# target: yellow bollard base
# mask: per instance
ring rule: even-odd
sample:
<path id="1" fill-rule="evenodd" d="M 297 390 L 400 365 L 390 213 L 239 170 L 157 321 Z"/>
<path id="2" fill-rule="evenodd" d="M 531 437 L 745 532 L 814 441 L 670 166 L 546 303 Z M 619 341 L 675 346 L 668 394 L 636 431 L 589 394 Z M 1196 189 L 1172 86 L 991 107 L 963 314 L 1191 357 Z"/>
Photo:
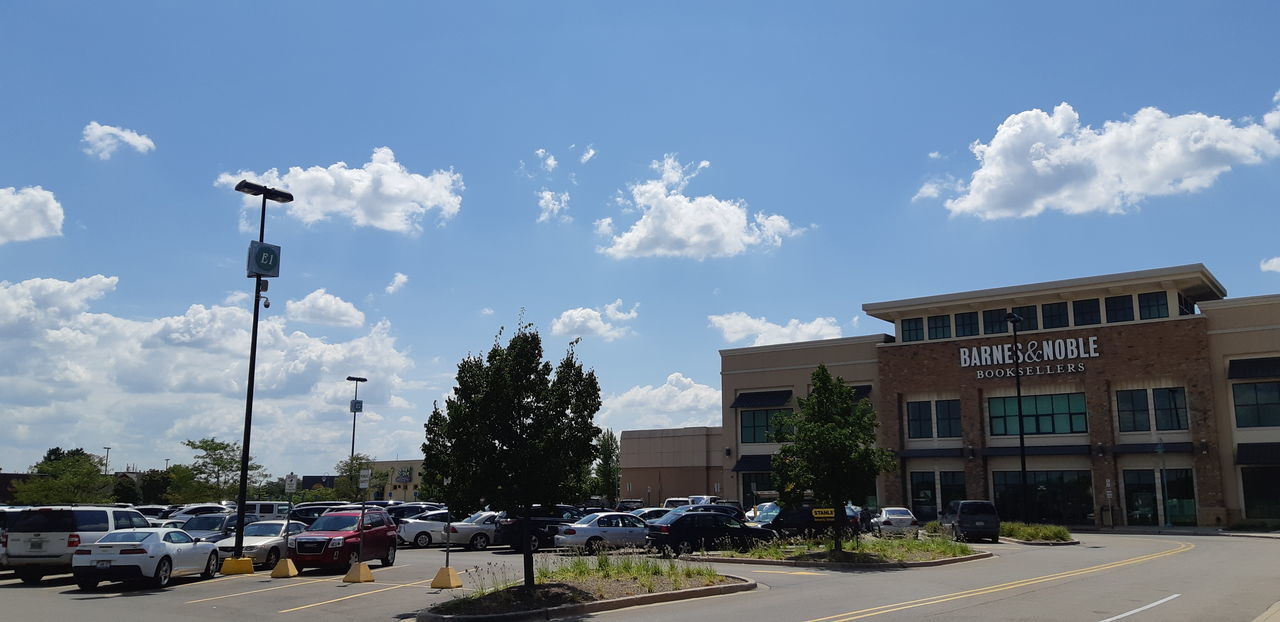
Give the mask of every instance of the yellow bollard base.
<path id="1" fill-rule="evenodd" d="M 272 571 L 269 577 L 276 578 L 288 578 L 296 576 L 300 573 L 291 559 L 286 558 L 280 560 Z"/>
<path id="2" fill-rule="evenodd" d="M 446 589 L 453 589 L 462 587 L 462 583 L 456 570 L 451 567 L 442 567 L 434 577 L 430 586 L 431 588 Z"/>
<path id="3" fill-rule="evenodd" d="M 343 582 L 354 583 L 373 582 L 374 580 L 368 564 L 364 562 L 361 562 L 351 566 L 349 571 L 343 578 Z"/>
<path id="4" fill-rule="evenodd" d="M 220 572 L 225 575 L 240 574 L 254 574 L 253 562 L 253 558 L 228 558 L 223 561 Z"/>

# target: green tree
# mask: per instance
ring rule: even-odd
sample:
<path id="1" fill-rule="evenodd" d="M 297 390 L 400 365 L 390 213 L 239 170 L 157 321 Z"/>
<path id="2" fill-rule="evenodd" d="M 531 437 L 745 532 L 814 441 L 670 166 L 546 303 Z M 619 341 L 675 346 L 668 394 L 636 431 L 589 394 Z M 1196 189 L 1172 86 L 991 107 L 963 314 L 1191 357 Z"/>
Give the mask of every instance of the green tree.
<path id="1" fill-rule="evenodd" d="M 216 492 L 216 496 L 223 498 L 232 498 L 238 495 L 241 453 L 241 444 L 217 441 L 215 436 L 194 441 L 188 439 L 182 444 L 198 452 L 191 467 L 197 478 L 212 487 Z M 263 467 L 251 458 L 249 464 L 249 485 L 252 486 L 261 480 Z"/>
<path id="2" fill-rule="evenodd" d="M 165 503 L 172 477 L 168 470 L 152 469 L 140 474 L 138 482 L 142 504 L 158 504 Z"/>
<path id="3" fill-rule="evenodd" d="M 876 416 L 869 399 L 855 400 L 854 389 L 830 373 L 821 363 L 811 376 L 809 396 L 798 399 L 797 411 L 776 416 L 776 429 L 784 431 L 781 440 L 787 441 L 774 459 L 774 484 L 785 500 L 794 501 L 807 490 L 811 490 L 816 506 L 837 508 L 837 525 L 833 550 L 838 554 L 841 546 L 841 527 L 844 517 L 843 507 L 846 502 L 866 493 L 866 486 L 880 474 L 894 468 L 896 460 L 889 450 L 876 447 Z"/>
<path id="4" fill-rule="evenodd" d="M 106 464 L 103 458 L 85 452 L 79 448 L 64 452 L 59 447 L 47 451 L 45 459 L 31 468 L 32 477 L 22 482 L 14 482 L 14 495 L 17 503 L 25 505 L 38 505 L 80 503 L 105 503 L 111 500 L 111 479 L 101 473 Z"/>
<path id="5" fill-rule="evenodd" d="M 593 493 L 602 497 L 606 500 L 608 507 L 615 507 L 620 485 L 619 445 L 618 438 L 611 429 L 605 429 L 597 444 L 597 461 L 594 466 Z"/>
<path id="6" fill-rule="evenodd" d="M 557 366 L 543 360 L 542 338 L 531 325 L 523 323 L 505 346 L 501 345 L 501 332 L 486 357 L 470 356 L 460 361 L 453 396 L 446 400 L 444 413 L 437 404 L 427 422 L 424 468 L 431 486 L 438 486 L 448 507 L 464 511 L 488 504 L 515 517 L 528 517 L 533 504 L 553 504 L 572 497 L 576 480 L 583 480 L 595 456 L 594 442 L 600 433 L 592 418 L 601 406 L 600 388 L 594 372 L 585 370 L 574 354 L 575 340 Z M 531 588 L 535 577 L 527 530 L 522 542 L 525 586 Z M 523 528 L 528 530 L 528 521 L 522 521 Z"/>
<path id="7" fill-rule="evenodd" d="M 224 497 L 225 490 L 218 489 L 208 482 L 201 480 L 195 470 L 190 466 L 182 464 L 174 464 L 169 467 L 170 482 L 165 496 L 170 503 L 176 504 L 219 501 Z"/>
<path id="8" fill-rule="evenodd" d="M 141 496 L 138 484 L 129 476 L 116 477 L 113 487 L 112 496 L 117 503 L 141 504 Z"/>
<path id="9" fill-rule="evenodd" d="M 370 490 L 376 490 L 384 487 L 388 479 L 388 472 L 373 469 L 374 458 L 364 453 L 358 453 L 339 461 L 335 466 L 335 498 L 354 501 L 366 499 Z M 362 490 L 358 488 L 359 472 L 364 469 L 371 469 L 370 486 L 368 490 Z"/>

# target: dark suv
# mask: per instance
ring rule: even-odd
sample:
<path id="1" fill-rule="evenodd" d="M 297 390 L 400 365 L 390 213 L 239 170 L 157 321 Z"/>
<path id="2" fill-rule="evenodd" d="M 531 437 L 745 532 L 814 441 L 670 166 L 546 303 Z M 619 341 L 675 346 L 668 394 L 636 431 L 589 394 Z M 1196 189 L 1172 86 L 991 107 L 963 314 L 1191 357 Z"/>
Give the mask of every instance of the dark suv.
<path id="1" fill-rule="evenodd" d="M 847 507 L 842 509 L 832 508 L 816 508 L 811 504 L 792 505 L 784 506 L 777 503 L 767 503 L 759 505 L 759 511 L 752 524 L 764 528 L 770 529 L 783 536 L 789 536 L 830 532 L 835 525 L 837 518 L 842 518 L 844 527 L 857 532 L 860 528 L 858 514 Z M 814 509 L 827 510 L 825 518 L 816 517 Z M 840 517 L 842 511 L 844 516 Z"/>
<path id="2" fill-rule="evenodd" d="M 561 526 L 573 523 L 585 515 L 575 507 L 566 505 L 544 506 L 535 505 L 530 510 L 531 531 L 530 546 L 532 552 L 546 546 L 554 546 L 554 539 Z M 505 544 L 514 549 L 519 549 L 519 534 L 520 524 L 518 519 L 507 512 L 500 512 L 494 534 L 494 544 Z"/>
<path id="3" fill-rule="evenodd" d="M 647 523 L 646 545 L 659 551 L 665 556 L 686 555 L 698 550 L 721 550 L 730 549 L 744 551 L 756 542 L 773 540 L 777 535 L 772 530 L 749 526 L 727 514 L 709 511 L 678 513 L 673 511 L 660 518 Z"/>
<path id="4" fill-rule="evenodd" d="M 998 542 L 1000 531 L 1000 521 L 995 506 L 991 501 L 981 500 L 959 500 L 950 502 L 946 510 L 939 518 L 940 525 L 944 531 L 949 533 L 957 540 L 968 540 L 986 538 L 993 542 Z"/>
<path id="5" fill-rule="evenodd" d="M 695 512 L 710 512 L 723 514 L 734 518 L 740 522 L 746 522 L 745 513 L 739 508 L 729 505 L 713 504 L 680 505 L 670 511 L 674 514 Z"/>

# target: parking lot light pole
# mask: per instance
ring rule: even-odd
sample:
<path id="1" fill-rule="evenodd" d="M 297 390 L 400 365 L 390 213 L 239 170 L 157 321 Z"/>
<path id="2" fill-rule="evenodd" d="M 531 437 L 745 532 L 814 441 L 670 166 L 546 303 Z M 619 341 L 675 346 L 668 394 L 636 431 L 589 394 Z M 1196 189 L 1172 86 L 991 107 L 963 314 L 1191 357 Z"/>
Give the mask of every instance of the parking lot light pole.
<path id="1" fill-rule="evenodd" d="M 104 446 L 105 453 L 104 460 L 104 474 L 110 474 L 109 467 L 109 454 L 111 447 Z"/>
<path id="2" fill-rule="evenodd" d="M 245 415 L 243 435 L 239 485 L 237 500 L 237 525 L 232 558 L 243 559 L 243 531 L 242 526 L 244 522 L 250 452 L 251 429 L 259 317 L 265 282 L 260 274 L 255 276 L 250 355 L 249 359 Z M 287 203 L 293 201 L 293 195 L 287 192 L 242 180 L 235 187 L 235 191 L 262 197 L 258 243 L 264 243 L 266 206 L 268 200 L 280 203 Z M 251 564 L 248 573 L 253 573 Z"/>
<path id="3" fill-rule="evenodd" d="M 1023 522 L 1030 523 L 1030 499 L 1028 493 L 1025 436 L 1025 421 L 1023 415 L 1020 364 L 1021 357 L 1018 340 L 1018 329 L 1023 318 L 1015 313 L 1007 313 L 1006 320 L 1013 326 L 1013 355 L 1015 370 L 1015 386 L 1017 405 L 1019 447 L 1020 467 L 1020 482 L 1021 518 Z"/>
<path id="4" fill-rule="evenodd" d="M 351 446 L 348 466 L 352 471 L 351 476 L 353 489 L 357 489 L 356 484 L 357 471 L 354 462 L 354 455 L 356 428 L 356 414 L 362 410 L 362 406 L 358 399 L 358 391 L 359 383 L 363 382 L 367 382 L 367 378 L 352 376 L 348 376 L 345 380 L 354 382 L 354 393 L 350 408 L 352 415 L 352 423 Z"/>

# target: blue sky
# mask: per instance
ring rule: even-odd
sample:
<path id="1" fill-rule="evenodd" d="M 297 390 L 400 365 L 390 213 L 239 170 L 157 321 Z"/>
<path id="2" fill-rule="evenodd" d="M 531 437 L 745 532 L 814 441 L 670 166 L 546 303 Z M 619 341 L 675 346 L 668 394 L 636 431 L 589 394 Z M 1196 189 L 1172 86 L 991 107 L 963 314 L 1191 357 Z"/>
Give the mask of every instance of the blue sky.
<path id="1" fill-rule="evenodd" d="M 253 452 L 274 474 L 327 472 L 349 451 L 348 374 L 368 376 L 356 449 L 386 460 L 416 456 L 431 403 L 450 392 L 457 361 L 487 348 L 522 316 L 540 329 L 550 359 L 580 335 L 579 357 L 598 372 L 607 402 L 597 422 L 615 430 L 719 423 L 719 348 L 890 331 L 860 310 L 870 302 L 1198 262 L 1206 263 L 1235 297 L 1280 292 L 1280 245 L 1274 237 L 1280 182 L 1280 111 L 1274 3 L 1174 3 L 810 3 L 797 6 L 749 3 L 362 3 L 9 3 L 0 7 L 0 392 L 0 469 L 25 471 L 50 446 L 112 447 L 112 465 L 150 468 L 191 458 L 182 439 L 241 437 L 251 309 L 243 263 L 258 211 L 231 187 L 243 177 L 291 190 L 295 203 L 269 207 L 265 241 L 283 246 L 281 278 L 272 280 L 261 330 Z"/>

